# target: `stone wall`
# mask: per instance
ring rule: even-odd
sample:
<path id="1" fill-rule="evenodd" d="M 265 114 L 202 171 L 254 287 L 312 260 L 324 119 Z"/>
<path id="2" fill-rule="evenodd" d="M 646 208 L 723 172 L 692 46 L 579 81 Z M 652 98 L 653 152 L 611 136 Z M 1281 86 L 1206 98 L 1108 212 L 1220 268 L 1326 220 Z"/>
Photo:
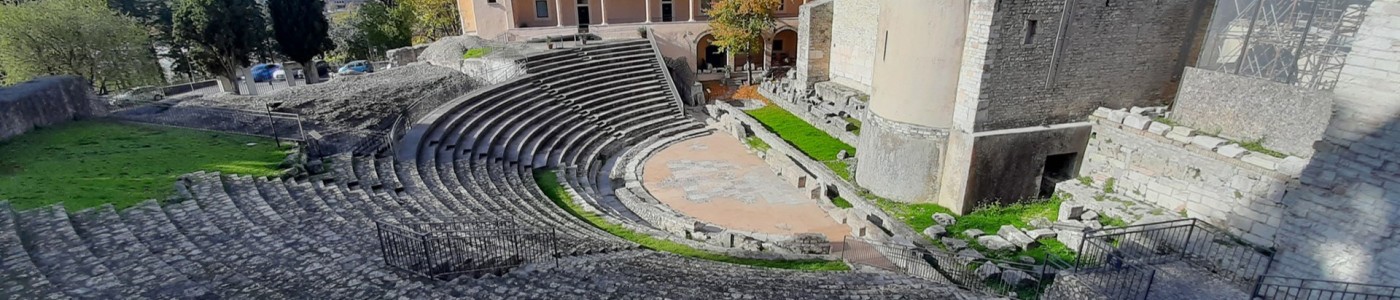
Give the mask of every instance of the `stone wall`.
<path id="1" fill-rule="evenodd" d="M 797 55 L 794 83 L 804 90 L 817 82 L 829 80 L 830 56 L 827 52 L 831 47 L 833 7 L 833 0 L 819 0 L 801 6 L 799 16 Z"/>
<path id="2" fill-rule="evenodd" d="M 861 0 L 835 0 L 834 14 L 832 21 L 830 48 L 830 74 L 831 80 L 868 94 L 871 86 L 877 38 L 879 10 L 879 1 Z"/>
<path id="3" fill-rule="evenodd" d="M 1261 154 L 1251 153 L 1222 139 L 1196 133 L 1193 129 L 1150 121 L 1149 115 L 1118 110 L 1099 109 L 1091 118 L 1093 137 L 1088 144 L 1079 174 L 1088 177 L 1101 188 L 1112 181 L 1112 189 L 1104 187 L 1097 197 L 1126 201 L 1135 200 L 1152 204 L 1164 209 L 1161 213 L 1175 215 L 1185 212 L 1185 217 L 1199 218 L 1235 234 L 1256 245 L 1272 246 L 1283 220 L 1282 200 L 1287 183 L 1292 178 L 1287 167 L 1279 168 L 1283 160 Z M 1295 157 L 1290 162 L 1303 160 Z M 1297 167 L 1291 170 L 1296 176 Z"/>
<path id="4" fill-rule="evenodd" d="M 1181 69 L 1190 55 L 1190 48 L 1203 17 L 1204 1 L 1189 0 L 1137 1 L 1112 0 L 1030 0 L 976 5 L 971 13 L 974 23 L 988 8 L 994 11 L 986 44 L 967 47 L 967 51 L 984 53 L 983 69 L 977 105 L 963 105 L 977 108 L 974 131 L 996 130 L 1075 122 L 1100 106 L 1119 108 L 1160 105 L 1172 98 Z M 978 28 L 968 28 L 970 38 L 982 38 Z"/>
<path id="5" fill-rule="evenodd" d="M 1369 7 L 1334 91 L 1334 113 L 1311 161 L 1302 172 L 1299 186 L 1289 190 L 1283 201 L 1287 207 L 1284 225 L 1278 243 L 1279 254 L 1274 269 L 1276 274 L 1395 285 L 1400 281 L 1400 90 L 1400 19 L 1400 0 L 1376 0 Z"/>
<path id="6" fill-rule="evenodd" d="M 1305 157 L 1311 157 L 1313 143 L 1320 140 L 1330 118 L 1333 101 L 1330 94 L 1323 92 L 1266 80 L 1188 67 L 1185 71 L 1170 118 L 1177 123 L 1241 141 L 1262 140 L 1262 144 L 1270 149 Z"/>
<path id="7" fill-rule="evenodd" d="M 858 143 L 856 131 L 862 124 L 849 122 L 847 116 L 861 123 L 868 114 L 866 100 L 868 96 L 843 85 L 827 82 L 817 82 L 806 92 L 796 91 L 797 85 L 794 80 L 779 79 L 760 82 L 759 93 L 780 107 L 792 113 L 815 127 L 848 144 L 854 145 Z"/>
<path id="8" fill-rule="evenodd" d="M 29 131 L 37 127 L 54 125 L 76 119 L 103 116 L 107 114 L 109 108 L 94 96 L 86 80 L 73 76 L 54 76 L 41 78 L 7 87 L 0 88 L 0 140 L 5 140 Z"/>

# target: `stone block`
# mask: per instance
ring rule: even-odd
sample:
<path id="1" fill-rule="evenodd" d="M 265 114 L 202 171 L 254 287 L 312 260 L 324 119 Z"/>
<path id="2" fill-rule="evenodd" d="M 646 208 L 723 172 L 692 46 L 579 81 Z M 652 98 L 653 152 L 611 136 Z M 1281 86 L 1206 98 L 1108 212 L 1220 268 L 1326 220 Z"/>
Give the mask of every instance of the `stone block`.
<path id="1" fill-rule="evenodd" d="M 944 236 L 946 233 L 946 229 L 941 225 L 933 225 L 923 230 L 922 233 L 931 238 L 938 238 Z"/>
<path id="2" fill-rule="evenodd" d="M 1269 170 L 1277 170 L 1279 164 L 1281 159 L 1269 155 L 1257 153 L 1248 153 L 1239 158 L 1245 162 Z"/>
<path id="3" fill-rule="evenodd" d="M 1016 245 L 997 235 L 985 235 L 977 237 L 977 243 L 993 251 L 1010 250 L 1016 247 Z"/>
<path id="4" fill-rule="evenodd" d="M 1298 178 L 1301 174 L 1303 170 L 1307 167 L 1309 160 L 1294 156 L 1289 156 L 1282 159 L 1279 163 L 1277 170 L 1282 173 L 1292 176 L 1294 178 Z"/>
<path id="5" fill-rule="evenodd" d="M 1191 138 L 1191 144 L 1195 145 L 1208 150 L 1212 150 L 1212 151 L 1228 142 L 1227 140 L 1211 136 L 1199 135 Z"/>
<path id="6" fill-rule="evenodd" d="M 936 213 L 931 216 L 934 221 L 938 224 L 944 226 L 951 226 L 956 224 L 956 219 L 952 215 L 945 213 Z"/>
<path id="7" fill-rule="evenodd" d="M 1057 236 L 1055 230 L 1046 228 L 1047 229 L 1036 229 L 1027 231 L 1027 235 L 1031 237 L 1032 239 L 1039 240 L 1047 238 L 1053 238 Z"/>
<path id="8" fill-rule="evenodd" d="M 1122 123 L 1124 119 L 1130 115 L 1126 110 L 1114 110 L 1109 113 L 1108 120 L 1114 123 Z"/>
<path id="9" fill-rule="evenodd" d="M 965 265 L 975 261 L 985 259 L 985 256 L 979 252 L 973 249 L 965 249 L 958 251 L 956 255 L 959 260 Z"/>
<path id="10" fill-rule="evenodd" d="M 1129 109 L 1129 113 L 1136 115 L 1142 115 L 1150 109 L 1146 107 L 1140 107 L 1134 106 Z"/>
<path id="11" fill-rule="evenodd" d="M 1190 139 L 1197 134 L 1194 129 L 1188 127 L 1180 126 L 1176 126 L 1171 128 L 1172 129 L 1167 132 L 1166 136 L 1174 140 L 1186 142 L 1190 142 Z"/>
<path id="12" fill-rule="evenodd" d="M 1098 212 L 1094 211 L 1087 211 L 1080 215 L 1080 220 L 1087 221 L 1097 220 L 1100 216 Z"/>
<path id="13" fill-rule="evenodd" d="M 981 236 L 985 234 L 986 233 L 979 229 L 968 229 L 963 232 L 964 236 L 968 238 L 976 238 Z"/>
<path id="14" fill-rule="evenodd" d="M 985 263 L 980 266 L 974 271 L 977 276 L 984 281 L 999 277 L 1003 271 L 994 264 L 990 263 Z"/>
<path id="15" fill-rule="evenodd" d="M 967 248 L 968 246 L 967 242 L 963 240 L 958 239 L 949 237 L 944 237 L 939 240 L 951 251 L 959 251 Z"/>
<path id="16" fill-rule="evenodd" d="M 1241 147 L 1237 144 L 1226 144 L 1228 145 L 1221 146 L 1216 149 L 1216 152 L 1227 157 L 1234 158 L 1239 158 L 1248 153 L 1250 153 L 1249 151 Z"/>
<path id="17" fill-rule="evenodd" d="M 998 231 L 998 235 L 1007 241 L 1023 249 L 1027 249 L 1038 245 L 1035 239 L 1031 237 L 1019 229 L 1011 225 L 1002 225 Z"/>
<path id="18" fill-rule="evenodd" d="M 1077 250 L 1083 240 L 1083 231 L 1077 230 L 1059 230 L 1057 232 L 1056 239 L 1068 247 Z"/>
<path id="19" fill-rule="evenodd" d="M 1159 122 L 1152 122 L 1147 129 L 1148 132 L 1158 135 L 1164 135 L 1173 128 L 1172 126 Z"/>
<path id="20" fill-rule="evenodd" d="M 1104 107 L 1099 107 L 1092 112 L 1093 116 L 1099 117 L 1107 119 L 1111 119 L 1114 115 L 1115 110 Z"/>
<path id="21" fill-rule="evenodd" d="M 1057 221 L 1078 220 L 1081 216 L 1085 210 L 1083 205 L 1075 203 L 1067 202 L 1063 202 L 1059 209 L 1058 217 Z"/>
<path id="22" fill-rule="evenodd" d="M 1131 128 L 1139 130 L 1146 130 L 1152 122 L 1150 117 L 1134 114 L 1130 114 L 1124 118 L 1122 122 L 1125 127 Z"/>

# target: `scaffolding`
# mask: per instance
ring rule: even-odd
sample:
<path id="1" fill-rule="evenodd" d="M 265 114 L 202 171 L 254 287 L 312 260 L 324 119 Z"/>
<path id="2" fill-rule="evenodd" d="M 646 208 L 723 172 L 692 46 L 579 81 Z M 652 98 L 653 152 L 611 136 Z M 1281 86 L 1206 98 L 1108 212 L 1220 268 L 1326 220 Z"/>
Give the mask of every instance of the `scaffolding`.
<path id="1" fill-rule="evenodd" d="M 1330 90 L 1334 87 L 1371 0 L 1219 0 L 1216 5 L 1207 35 L 1197 64 L 1199 68 L 1264 79 L 1317 90 Z"/>

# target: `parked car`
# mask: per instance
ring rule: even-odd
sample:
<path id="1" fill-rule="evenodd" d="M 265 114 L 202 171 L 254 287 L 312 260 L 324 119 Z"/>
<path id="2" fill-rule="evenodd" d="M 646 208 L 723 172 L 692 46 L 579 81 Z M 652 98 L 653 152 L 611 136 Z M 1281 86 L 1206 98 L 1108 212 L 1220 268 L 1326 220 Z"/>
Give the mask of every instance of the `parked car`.
<path id="1" fill-rule="evenodd" d="M 283 81 L 287 80 L 286 74 L 284 69 L 277 69 L 277 70 L 273 72 L 273 80 L 279 81 Z"/>
<path id="2" fill-rule="evenodd" d="M 352 74 L 369 73 L 374 73 L 374 68 L 371 62 L 363 60 L 351 61 L 353 62 L 348 63 L 340 68 L 337 73 L 344 75 Z"/>
<path id="3" fill-rule="evenodd" d="M 259 64 L 254 66 L 249 70 L 252 74 L 254 82 L 264 82 L 272 80 L 275 72 L 281 69 L 280 65 L 274 64 Z"/>
<path id="4" fill-rule="evenodd" d="M 156 86 L 144 86 L 131 89 L 110 97 L 109 100 L 111 104 L 117 107 L 125 107 L 163 100 L 165 96 L 163 88 Z"/>

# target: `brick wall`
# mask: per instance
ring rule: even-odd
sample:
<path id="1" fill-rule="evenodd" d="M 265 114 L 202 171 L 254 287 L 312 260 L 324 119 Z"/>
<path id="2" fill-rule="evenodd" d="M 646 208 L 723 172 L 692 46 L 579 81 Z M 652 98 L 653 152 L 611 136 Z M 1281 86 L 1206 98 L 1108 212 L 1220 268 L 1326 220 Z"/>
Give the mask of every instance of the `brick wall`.
<path id="1" fill-rule="evenodd" d="M 866 93 L 870 92 L 876 47 L 879 7 L 879 1 L 861 0 L 835 0 L 834 15 L 832 19 L 830 54 L 830 65 L 831 79 Z"/>
<path id="2" fill-rule="evenodd" d="M 1205 19 L 1199 15 L 1202 4 L 1195 0 L 1134 1 L 1118 0 L 1069 0 L 1071 10 L 1065 14 L 1063 0 L 1030 0 L 1026 1 L 1004 1 L 994 4 L 994 13 L 985 49 L 985 73 L 981 80 L 975 131 L 982 131 L 1026 127 L 1079 121 L 1099 106 L 1118 108 L 1165 104 L 1176 89 L 1175 82 L 1183 62 L 1190 51 L 1184 51 L 1194 38 L 1194 25 Z M 1035 29 L 1028 35 L 1033 20 Z M 979 44 L 968 48 L 978 50 Z"/>

